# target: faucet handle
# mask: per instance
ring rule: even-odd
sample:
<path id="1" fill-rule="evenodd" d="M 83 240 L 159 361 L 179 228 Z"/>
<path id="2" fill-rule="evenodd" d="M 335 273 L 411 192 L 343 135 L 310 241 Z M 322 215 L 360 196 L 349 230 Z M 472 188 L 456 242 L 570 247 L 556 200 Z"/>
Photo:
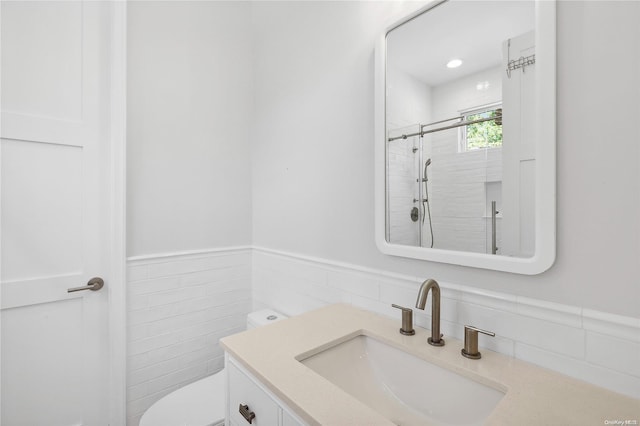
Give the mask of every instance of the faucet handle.
<path id="1" fill-rule="evenodd" d="M 474 327 L 474 326 L 465 325 L 465 334 L 464 347 L 461 351 L 462 356 L 472 359 L 481 359 L 481 354 L 478 349 L 478 333 L 482 333 L 494 337 L 495 333 Z"/>
<path id="2" fill-rule="evenodd" d="M 399 330 L 401 334 L 406 335 L 414 335 L 415 331 L 413 328 L 413 310 L 405 307 L 394 304 L 390 306 L 402 310 L 402 326 Z"/>

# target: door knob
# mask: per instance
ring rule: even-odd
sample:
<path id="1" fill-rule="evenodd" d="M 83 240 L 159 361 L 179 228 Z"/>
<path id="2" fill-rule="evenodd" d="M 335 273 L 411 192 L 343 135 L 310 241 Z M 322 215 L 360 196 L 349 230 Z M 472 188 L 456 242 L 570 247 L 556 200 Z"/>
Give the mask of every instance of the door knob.
<path id="1" fill-rule="evenodd" d="M 102 278 L 98 277 L 94 277 L 87 282 L 87 285 L 79 287 L 69 288 L 67 291 L 68 293 L 82 291 L 86 290 L 97 291 L 104 287 L 104 281 Z"/>

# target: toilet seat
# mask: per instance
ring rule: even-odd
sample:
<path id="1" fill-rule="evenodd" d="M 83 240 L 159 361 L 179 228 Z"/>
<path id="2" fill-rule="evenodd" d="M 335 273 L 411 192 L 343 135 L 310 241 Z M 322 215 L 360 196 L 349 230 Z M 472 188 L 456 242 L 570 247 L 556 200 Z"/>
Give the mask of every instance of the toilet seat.
<path id="1" fill-rule="evenodd" d="M 139 426 L 216 426 L 224 424 L 225 416 L 225 407 L 226 371 L 224 370 L 183 387 L 162 398 L 147 410 L 140 420 Z"/>

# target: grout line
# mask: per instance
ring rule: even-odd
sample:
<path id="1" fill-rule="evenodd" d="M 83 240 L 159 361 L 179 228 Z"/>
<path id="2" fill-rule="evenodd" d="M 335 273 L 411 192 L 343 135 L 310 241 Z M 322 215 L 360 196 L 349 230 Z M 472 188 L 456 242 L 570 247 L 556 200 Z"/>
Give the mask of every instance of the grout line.
<path id="1" fill-rule="evenodd" d="M 226 336 L 232 334 L 235 334 L 230 332 L 239 332 L 237 327 L 232 327 L 221 330 L 218 330 L 214 332 L 196 336 L 192 338 L 187 340 L 181 341 L 168 345 L 156 348 L 140 353 L 141 354 L 130 355 L 126 358 L 142 355 L 156 350 L 178 345 L 179 344 L 191 342 L 203 339 L 203 338 L 214 337 L 214 335 L 224 334 Z M 163 363 L 201 350 L 201 348 L 199 349 L 191 350 L 191 351 L 176 355 L 172 357 L 156 362 L 152 363 L 136 369 L 130 370 L 130 374 L 131 373 L 150 367 Z M 214 343 L 219 346 L 219 342 Z"/>
<path id="2" fill-rule="evenodd" d="M 163 263 L 163 259 L 178 259 L 183 257 L 188 258 L 190 257 L 194 259 L 204 258 L 208 255 L 215 256 L 222 256 L 231 255 L 244 252 L 251 253 L 252 246 L 248 245 L 242 246 L 235 246 L 215 248 L 196 250 L 190 250 L 143 255 L 127 257 L 127 262 L 132 262 L 136 263 L 146 261 L 151 261 L 150 263 Z M 155 259 L 158 262 L 153 262 Z"/>
<path id="3" fill-rule="evenodd" d="M 144 341 L 146 339 L 151 339 L 176 333 L 194 327 L 208 323 L 223 321 L 231 319 L 237 319 L 243 322 L 242 317 L 246 317 L 246 313 L 245 315 L 239 315 L 228 314 L 223 316 L 209 319 L 203 321 L 193 322 L 186 326 L 173 329 L 160 334 L 156 334 L 152 336 L 148 336 L 144 338 L 130 341 L 131 343 L 136 342 Z M 154 323 L 145 323 L 144 326 L 148 326 Z M 146 353 L 150 351 L 148 351 L 141 353 Z M 228 330 L 226 329 L 222 330 L 219 331 Z M 183 342 L 181 339 L 179 342 Z M 210 333 L 204 333 L 207 334 L 212 334 Z"/>
<path id="4" fill-rule="evenodd" d="M 205 297 L 219 296 L 226 295 L 235 294 L 239 294 L 245 292 L 251 292 L 251 289 L 240 289 L 236 290 L 231 290 L 223 292 L 210 294 L 205 296 L 195 296 L 187 298 L 156 305 L 149 305 L 147 300 L 147 308 L 135 310 L 129 312 L 137 312 L 147 310 L 151 310 L 190 301 L 202 299 Z M 210 305 L 212 307 L 223 306 L 221 305 Z M 153 294 L 165 294 L 160 292 L 159 292 Z M 148 294 L 144 296 L 148 296 Z"/>
<path id="5" fill-rule="evenodd" d="M 211 267 L 203 269 L 193 269 L 188 271 L 180 272 L 176 272 L 175 274 L 154 276 L 141 279 L 134 280 L 128 281 L 128 284 L 135 284 L 147 282 L 152 282 L 156 280 L 160 280 L 175 277 L 193 276 L 199 274 L 210 272 L 216 272 L 228 270 L 238 270 L 246 268 L 248 269 L 247 275 L 250 276 L 251 274 L 250 265 L 243 264 L 239 264 L 235 265 L 226 265 L 218 267 Z"/>

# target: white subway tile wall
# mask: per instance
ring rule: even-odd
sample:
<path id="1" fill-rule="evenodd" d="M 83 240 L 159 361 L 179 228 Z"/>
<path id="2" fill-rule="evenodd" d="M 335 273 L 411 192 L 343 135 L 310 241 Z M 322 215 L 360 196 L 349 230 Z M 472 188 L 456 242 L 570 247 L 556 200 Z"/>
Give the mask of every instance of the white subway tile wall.
<path id="1" fill-rule="evenodd" d="M 483 253 L 491 253 L 491 224 L 487 208 L 488 196 L 486 189 L 488 184 L 496 184 L 502 181 L 502 148 L 482 149 L 460 152 L 459 147 L 459 138 L 460 128 L 456 128 L 427 135 L 424 139 L 426 150 L 425 158 L 431 158 L 432 162 L 428 172 L 428 183 L 431 217 L 433 228 L 438 231 L 434 234 L 434 247 L 441 249 L 468 251 Z M 463 110 L 476 108 L 497 102 L 502 98 L 501 87 L 502 69 L 499 67 L 481 71 L 472 75 L 433 87 L 431 94 L 432 118 L 436 120 L 459 116 Z M 497 246 L 501 247 L 501 218 L 497 223 Z M 487 83 L 487 88 L 479 91 L 475 86 L 479 80 Z M 501 210 L 501 199 L 497 203 Z M 424 241 L 431 241 L 426 235 Z"/>
<path id="2" fill-rule="evenodd" d="M 224 365 L 223 351 L 218 343 L 219 338 L 245 330 L 246 316 L 251 308 L 251 250 L 247 248 L 233 248 L 212 251 L 130 259 L 128 263 L 128 327 L 127 426 L 137 426 L 144 411 L 163 396 L 189 383 L 219 371 Z"/>
<path id="3" fill-rule="evenodd" d="M 591 310 L 478 289 L 440 281 L 442 292 L 442 316 L 441 331 L 446 335 L 462 341 L 464 325 L 469 324 L 496 332 L 496 338 L 480 336 L 480 346 L 539 365 L 602 387 L 640 399 L 640 371 L 637 362 L 640 357 L 640 319 L 620 316 Z M 331 303 L 347 303 L 391 317 L 400 319 L 399 313 L 389 305 L 393 303 L 413 307 L 419 285 L 426 277 L 409 277 L 351 265 L 259 248 L 253 248 L 252 282 L 254 307 L 269 306 L 285 314 L 294 315 Z M 416 325 L 430 329 L 430 308 L 425 312 L 414 309 Z"/>
<path id="4" fill-rule="evenodd" d="M 346 303 L 394 318 L 401 318 L 391 303 L 413 307 L 419 285 L 426 277 L 405 276 L 353 265 L 258 248 L 236 248 L 144 258 L 131 258 L 128 267 L 128 341 L 127 426 L 136 426 L 145 410 L 163 396 L 189 383 L 220 370 L 224 361 L 223 352 L 218 343 L 219 338 L 244 330 L 247 314 L 253 309 L 272 308 L 288 315 L 295 315 L 333 303 Z M 441 330 L 447 336 L 462 340 L 464 325 L 469 324 L 496 332 L 496 338 L 480 336 L 481 347 L 521 359 L 633 397 L 640 398 L 640 370 L 636 362 L 640 357 L 640 319 L 621 316 L 496 292 L 440 281 L 442 291 Z M 430 308 L 425 312 L 414 309 L 416 326 L 430 328 Z"/>

